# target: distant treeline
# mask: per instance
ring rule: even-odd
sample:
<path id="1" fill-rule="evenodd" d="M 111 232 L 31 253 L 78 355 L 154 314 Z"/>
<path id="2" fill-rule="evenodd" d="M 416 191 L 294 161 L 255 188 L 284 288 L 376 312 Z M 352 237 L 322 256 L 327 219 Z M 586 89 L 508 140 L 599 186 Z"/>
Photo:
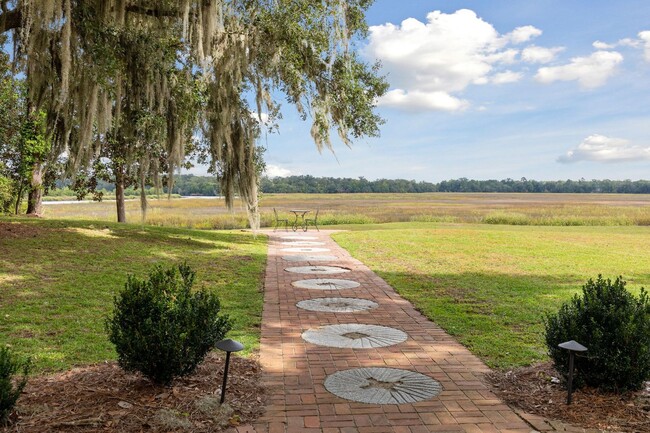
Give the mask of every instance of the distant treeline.
<path id="1" fill-rule="evenodd" d="M 523 178 L 519 180 L 510 179 L 500 180 L 474 180 L 463 178 L 436 183 L 399 179 L 382 179 L 370 181 L 362 177 L 356 178 L 344 178 L 301 176 L 290 176 L 273 178 L 264 177 L 261 181 L 261 190 L 265 193 L 414 193 L 437 192 L 497 192 L 506 193 L 510 192 L 529 193 L 612 193 L 635 194 L 650 194 L 650 181 L 644 180 L 635 181 L 593 180 L 536 181 Z M 184 196 L 214 196 L 220 193 L 218 181 L 213 176 L 176 175 L 172 193 Z M 98 188 L 111 193 L 114 189 L 114 184 L 99 182 Z M 167 193 L 166 186 L 162 192 Z"/>
<path id="2" fill-rule="evenodd" d="M 266 193 L 412 193 L 435 192 L 488 192 L 569 193 L 617 193 L 650 194 L 650 181 L 643 180 L 635 181 L 592 180 L 540 181 L 530 180 L 523 178 L 519 180 L 510 179 L 500 180 L 473 180 L 465 178 L 443 181 L 439 183 L 399 179 L 394 180 L 384 179 L 370 181 L 362 177 L 358 179 L 304 176 L 292 176 L 281 178 L 263 178 L 261 184 L 262 191 Z"/>

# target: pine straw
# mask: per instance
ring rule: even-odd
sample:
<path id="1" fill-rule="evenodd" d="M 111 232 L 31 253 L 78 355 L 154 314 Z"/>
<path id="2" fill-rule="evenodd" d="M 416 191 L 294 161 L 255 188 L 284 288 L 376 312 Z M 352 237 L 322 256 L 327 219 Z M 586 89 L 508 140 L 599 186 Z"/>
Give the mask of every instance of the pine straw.
<path id="1" fill-rule="evenodd" d="M 507 403 L 526 412 L 542 416 L 548 419 L 555 419 L 577 426 L 622 432 L 650 433 L 650 389 L 620 395 L 604 393 L 592 388 L 585 388 L 574 391 L 571 406 L 566 405 L 567 391 L 564 385 L 552 383 L 550 379 L 560 377 L 549 362 L 533 366 L 520 368 L 505 372 L 493 372 L 487 375 L 488 381 L 492 384 L 497 395 Z"/>
<path id="2" fill-rule="evenodd" d="M 224 358 L 211 353 L 193 375 L 174 381 L 171 387 L 156 386 L 138 374 L 125 373 L 113 362 L 73 369 L 63 373 L 31 378 L 17 405 L 17 411 L 11 417 L 12 425 L 0 430 L 1 433 L 62 432 L 189 432 L 195 433 L 221 431 L 236 425 L 253 421 L 262 413 L 265 395 L 260 385 L 260 364 L 254 359 L 231 356 L 225 404 L 220 408 L 219 401 L 223 376 Z"/>

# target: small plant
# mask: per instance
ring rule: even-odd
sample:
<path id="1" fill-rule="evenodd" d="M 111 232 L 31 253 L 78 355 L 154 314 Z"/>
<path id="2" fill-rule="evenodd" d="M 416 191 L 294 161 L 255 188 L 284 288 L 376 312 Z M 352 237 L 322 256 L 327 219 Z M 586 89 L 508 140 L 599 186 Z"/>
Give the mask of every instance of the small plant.
<path id="1" fill-rule="evenodd" d="M 220 315 L 220 302 L 216 295 L 203 291 L 191 292 L 195 274 L 188 265 L 184 264 L 165 270 L 158 265 L 150 272 L 148 280 L 139 280 L 133 275 L 129 276 L 124 288 L 115 298 L 113 315 L 107 319 L 106 326 L 110 341 L 114 344 L 117 352 L 119 365 L 127 371 L 138 371 L 155 383 L 167 385 L 175 378 L 189 374 L 193 371 L 215 345 L 231 328 L 230 322 L 227 316 Z"/>
<path id="2" fill-rule="evenodd" d="M 599 275 L 596 281 L 590 280 L 582 287 L 582 296 L 575 295 L 571 301 L 563 305 L 556 315 L 547 315 L 545 322 L 545 337 L 549 352 L 557 370 L 566 377 L 568 373 L 568 352 L 558 348 L 558 344 L 572 339 L 586 346 L 588 350 L 585 356 L 576 357 L 576 385 L 585 384 L 607 390 L 619 391 L 640 389 L 645 381 L 650 378 L 650 303 L 647 292 L 642 288 L 638 299 L 625 289 L 626 282 L 620 276 L 613 284 L 610 279 L 605 280 Z"/>
<path id="3" fill-rule="evenodd" d="M 7 421 L 20 395 L 26 384 L 31 365 L 30 360 L 19 360 L 6 346 L 0 349 L 0 425 L 4 425 Z M 15 377 L 18 372 L 22 372 L 22 377 L 16 380 Z"/>

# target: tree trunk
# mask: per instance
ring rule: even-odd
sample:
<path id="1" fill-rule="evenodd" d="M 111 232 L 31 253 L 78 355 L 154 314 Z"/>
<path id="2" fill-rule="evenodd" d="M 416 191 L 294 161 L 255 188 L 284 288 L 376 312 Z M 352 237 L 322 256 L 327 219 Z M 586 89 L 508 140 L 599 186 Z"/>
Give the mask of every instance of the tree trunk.
<path id="1" fill-rule="evenodd" d="M 27 215 L 41 216 L 43 208 L 42 202 L 43 194 L 43 185 L 42 185 L 44 170 L 43 163 L 39 161 L 34 163 L 31 178 L 30 189 L 28 199 Z"/>
<path id="2" fill-rule="evenodd" d="M 116 196 L 117 218 L 118 223 L 126 223 L 125 203 L 124 188 L 124 175 L 123 168 L 120 164 L 116 169 L 115 174 L 115 192 Z"/>

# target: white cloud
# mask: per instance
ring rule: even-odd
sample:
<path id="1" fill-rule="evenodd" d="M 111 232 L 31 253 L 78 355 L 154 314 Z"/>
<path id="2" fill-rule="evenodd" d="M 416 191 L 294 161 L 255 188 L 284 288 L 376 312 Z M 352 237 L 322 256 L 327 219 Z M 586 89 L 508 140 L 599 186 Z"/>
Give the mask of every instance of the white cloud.
<path id="1" fill-rule="evenodd" d="M 521 54 L 521 58 L 524 62 L 531 63 L 540 63 L 542 64 L 549 63 L 555 59 L 556 55 L 565 49 L 564 47 L 556 47 L 548 48 L 532 45 L 523 49 Z"/>
<path id="2" fill-rule="evenodd" d="M 530 25 L 515 28 L 514 30 L 506 35 L 506 38 L 514 44 L 518 44 L 529 41 L 529 40 L 542 34 L 542 31 Z"/>
<path id="3" fill-rule="evenodd" d="M 501 73 L 498 73 L 491 77 L 490 81 L 495 84 L 504 84 L 511 83 L 519 81 L 523 78 L 523 74 L 519 72 L 514 72 L 509 70 Z"/>
<path id="4" fill-rule="evenodd" d="M 592 46 L 598 50 L 607 50 L 615 48 L 617 46 L 614 44 L 610 44 L 600 41 L 596 40 L 598 41 L 593 42 Z"/>
<path id="5" fill-rule="evenodd" d="M 638 34 L 639 39 L 643 42 L 644 50 L 644 56 L 646 61 L 650 62 L 650 31 L 643 31 Z"/>
<path id="6" fill-rule="evenodd" d="M 267 113 L 263 113 L 251 112 L 250 115 L 252 118 L 262 125 L 267 125 L 268 127 L 269 121 L 269 116 Z"/>
<path id="7" fill-rule="evenodd" d="M 491 75 L 498 76 L 498 66 L 515 62 L 519 50 L 506 46 L 511 43 L 522 43 L 542 33 L 532 26 L 519 27 L 507 35 L 500 35 L 491 24 L 481 19 L 471 10 L 463 9 L 450 14 L 435 11 L 428 13 L 426 24 L 414 18 L 405 19 L 399 26 L 391 23 L 371 27 L 366 53 L 369 57 L 381 60 L 393 89 L 378 101 L 380 105 L 397 107 L 403 109 L 419 109 L 445 111 L 457 111 L 466 108 L 470 103 L 454 95 L 473 84 L 488 84 Z M 508 73 L 500 79 L 514 79 L 513 73 Z"/>
<path id="8" fill-rule="evenodd" d="M 642 160 L 650 160 L 650 146 L 645 147 L 632 145 L 627 140 L 619 138 L 612 138 L 602 135 L 594 134 L 589 136 L 580 143 L 577 148 L 571 150 L 558 158 L 558 162 L 567 163 L 582 161 L 609 162 L 624 162 Z"/>
<path id="9" fill-rule="evenodd" d="M 265 173 L 266 175 L 271 178 L 278 177 L 287 177 L 292 175 L 292 172 L 289 170 L 276 165 L 269 164 L 266 166 Z"/>
<path id="10" fill-rule="evenodd" d="M 578 81 L 581 87 L 587 89 L 595 88 L 604 85 L 608 78 L 612 76 L 615 72 L 617 65 L 623 61 L 623 57 L 619 52 L 605 51 L 596 51 L 588 57 L 576 57 L 572 59 L 570 63 L 562 66 L 544 67 L 539 69 L 535 77 L 540 82 L 545 84 L 557 81 Z"/>
<path id="11" fill-rule="evenodd" d="M 447 93 L 442 91 L 436 91 L 426 92 L 415 90 L 408 92 L 402 89 L 395 89 L 386 93 L 381 100 L 381 105 L 390 106 L 407 110 L 458 111 L 469 107 L 469 102 L 454 97 Z"/>

